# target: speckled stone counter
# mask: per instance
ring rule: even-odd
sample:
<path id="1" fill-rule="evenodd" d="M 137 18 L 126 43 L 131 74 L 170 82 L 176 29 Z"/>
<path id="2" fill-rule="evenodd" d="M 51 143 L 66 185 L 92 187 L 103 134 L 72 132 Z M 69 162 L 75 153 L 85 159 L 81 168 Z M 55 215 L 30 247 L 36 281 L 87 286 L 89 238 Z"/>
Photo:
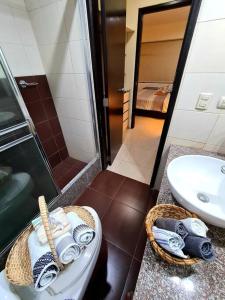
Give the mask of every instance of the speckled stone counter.
<path id="1" fill-rule="evenodd" d="M 145 250 L 138 278 L 134 295 L 135 300 L 140 300 L 155 299 L 159 300 L 164 299 L 175 299 L 189 300 L 194 299 L 198 300 L 205 299 L 219 299 L 217 300 L 225 299 L 225 230 L 212 226 L 208 226 L 210 231 L 208 236 L 211 238 L 214 246 L 216 256 L 216 260 L 210 263 L 202 262 L 193 266 L 183 267 L 168 264 L 160 259 L 155 253 L 151 247 L 149 242 L 147 241 Z M 169 153 L 166 168 L 171 160 L 182 155 L 193 154 L 209 155 L 215 157 L 220 158 L 225 160 L 225 156 L 219 156 L 214 153 L 212 153 L 201 150 L 186 147 L 171 145 Z M 165 170 L 161 186 L 157 202 L 159 204 L 165 203 L 176 204 L 171 194 L 165 168 Z"/>

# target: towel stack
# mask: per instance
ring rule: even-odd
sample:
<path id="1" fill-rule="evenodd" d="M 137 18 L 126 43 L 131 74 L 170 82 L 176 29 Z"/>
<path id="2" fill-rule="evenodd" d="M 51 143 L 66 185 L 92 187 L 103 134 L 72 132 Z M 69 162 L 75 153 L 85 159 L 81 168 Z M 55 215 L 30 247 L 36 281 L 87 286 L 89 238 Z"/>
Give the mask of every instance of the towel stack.
<path id="1" fill-rule="evenodd" d="M 61 263 L 64 264 L 68 264 L 78 259 L 87 246 L 95 238 L 95 231 L 89 226 L 74 212 L 70 212 L 66 214 L 62 208 L 58 208 L 49 214 L 49 223 L 57 254 Z M 34 230 L 30 235 L 28 239 L 28 246 L 33 274 L 34 286 L 37 291 L 41 291 L 45 289 L 56 279 L 59 272 L 59 269 L 52 255 L 50 247 L 49 247 L 45 230 L 40 217 L 33 220 L 32 223 Z"/>
<path id="2" fill-rule="evenodd" d="M 182 220 L 178 220 L 170 218 L 158 218 L 155 223 L 155 226 L 152 228 L 155 239 L 162 248 L 175 255 L 182 258 L 188 258 L 190 254 L 190 256 L 200 258 L 207 261 L 211 261 L 215 258 L 210 239 L 207 238 L 206 234 L 208 230 L 207 226 L 200 220 L 196 218 L 187 218 Z"/>

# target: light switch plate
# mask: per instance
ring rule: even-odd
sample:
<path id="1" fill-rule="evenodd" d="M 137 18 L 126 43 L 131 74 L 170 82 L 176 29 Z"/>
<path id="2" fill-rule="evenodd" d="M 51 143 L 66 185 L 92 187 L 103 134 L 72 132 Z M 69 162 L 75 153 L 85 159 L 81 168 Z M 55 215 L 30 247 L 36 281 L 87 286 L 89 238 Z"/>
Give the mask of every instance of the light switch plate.
<path id="1" fill-rule="evenodd" d="M 217 108 L 220 109 L 225 109 L 225 96 L 222 96 L 218 102 L 217 104 Z"/>
<path id="2" fill-rule="evenodd" d="M 197 103 L 195 108 L 199 110 L 206 110 L 208 109 L 208 105 L 211 100 L 213 94 L 211 93 L 201 93 L 199 96 Z"/>

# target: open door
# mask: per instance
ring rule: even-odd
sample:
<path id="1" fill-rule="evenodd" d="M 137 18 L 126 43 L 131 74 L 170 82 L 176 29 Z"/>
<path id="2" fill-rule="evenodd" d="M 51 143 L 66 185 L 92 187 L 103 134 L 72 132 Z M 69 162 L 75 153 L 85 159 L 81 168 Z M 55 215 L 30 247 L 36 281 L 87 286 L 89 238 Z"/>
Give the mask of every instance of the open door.
<path id="1" fill-rule="evenodd" d="M 126 0 L 101 0 L 101 21 L 102 43 L 102 51 L 104 59 L 103 67 L 104 87 L 104 103 L 107 128 L 108 158 L 108 162 L 112 163 L 122 144 L 123 120 L 123 109 L 124 77 L 125 52 L 126 18 Z"/>

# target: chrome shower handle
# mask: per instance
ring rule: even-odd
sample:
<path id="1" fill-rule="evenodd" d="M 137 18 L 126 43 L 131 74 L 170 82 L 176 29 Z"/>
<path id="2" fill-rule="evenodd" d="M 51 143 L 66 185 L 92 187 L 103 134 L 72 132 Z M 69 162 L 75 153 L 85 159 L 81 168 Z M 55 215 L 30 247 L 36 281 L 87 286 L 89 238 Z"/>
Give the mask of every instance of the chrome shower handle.
<path id="1" fill-rule="evenodd" d="M 31 86 L 35 86 L 39 84 L 38 82 L 33 82 L 29 83 L 24 80 L 20 80 L 19 83 L 19 85 L 23 88 L 30 87 Z"/>

